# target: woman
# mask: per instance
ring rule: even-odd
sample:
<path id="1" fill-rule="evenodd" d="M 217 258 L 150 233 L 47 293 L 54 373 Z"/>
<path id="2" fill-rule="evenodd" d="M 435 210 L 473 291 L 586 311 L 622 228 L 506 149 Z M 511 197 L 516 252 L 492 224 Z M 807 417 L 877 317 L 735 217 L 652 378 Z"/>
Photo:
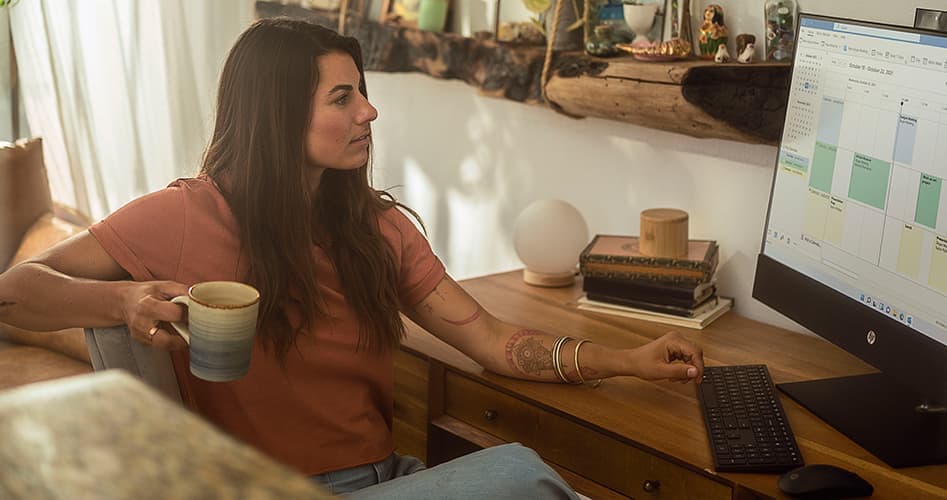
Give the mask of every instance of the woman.
<path id="1" fill-rule="evenodd" d="M 357 496 L 425 498 L 446 495 L 440 480 L 449 473 L 456 488 L 447 497 L 575 498 L 568 486 L 531 451 L 517 445 L 489 449 L 413 475 L 424 466 L 414 459 L 392 453 L 392 353 L 405 333 L 399 311 L 490 370 L 507 376 L 551 382 L 633 375 L 648 379 L 699 380 L 703 368 L 700 350 L 675 333 L 640 348 L 622 351 L 586 343 L 573 364 L 578 342 L 504 323 L 488 313 L 449 277 L 421 234 L 387 193 L 370 188 L 371 123 L 378 115 L 367 99 L 360 50 L 355 40 L 304 22 L 272 18 L 254 23 L 235 43 L 221 74 L 215 130 L 198 177 L 178 180 L 165 189 L 134 200 L 88 230 L 0 276 L 0 321 L 35 330 L 127 324 L 134 339 L 170 351 L 185 404 L 224 430 L 341 493 L 359 490 Z M 205 382 L 189 374 L 186 345 L 166 324 L 184 319 L 182 308 L 167 301 L 195 283 L 210 280 L 236 280 L 250 283 L 261 291 L 259 328 L 250 370 L 243 379 L 225 383 Z M 560 353 L 561 367 L 551 356 L 557 342 Z"/>

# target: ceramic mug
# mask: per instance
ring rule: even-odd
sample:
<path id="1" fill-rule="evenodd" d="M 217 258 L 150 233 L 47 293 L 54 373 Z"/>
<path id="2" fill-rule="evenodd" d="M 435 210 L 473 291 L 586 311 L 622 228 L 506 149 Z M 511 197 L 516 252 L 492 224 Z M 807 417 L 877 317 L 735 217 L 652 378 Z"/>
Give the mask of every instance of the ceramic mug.
<path id="1" fill-rule="evenodd" d="M 189 343 L 190 372 L 203 380 L 219 382 L 239 379 L 247 373 L 256 329 L 259 303 L 259 292 L 252 286 L 238 282 L 224 281 L 210 281 L 196 284 L 190 287 L 187 295 L 173 297 L 172 302 L 188 306 L 188 324 L 172 322 L 172 326 Z"/>

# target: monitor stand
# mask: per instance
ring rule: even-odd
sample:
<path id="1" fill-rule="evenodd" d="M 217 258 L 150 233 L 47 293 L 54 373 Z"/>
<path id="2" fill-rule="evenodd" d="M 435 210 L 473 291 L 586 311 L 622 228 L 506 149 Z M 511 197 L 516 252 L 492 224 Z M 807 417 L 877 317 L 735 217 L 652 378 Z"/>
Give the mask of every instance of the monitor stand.
<path id="1" fill-rule="evenodd" d="M 914 410 L 922 401 L 881 373 L 801 382 L 777 384 L 777 388 L 893 468 L 947 463 L 947 413 L 933 413 L 921 412 Z"/>

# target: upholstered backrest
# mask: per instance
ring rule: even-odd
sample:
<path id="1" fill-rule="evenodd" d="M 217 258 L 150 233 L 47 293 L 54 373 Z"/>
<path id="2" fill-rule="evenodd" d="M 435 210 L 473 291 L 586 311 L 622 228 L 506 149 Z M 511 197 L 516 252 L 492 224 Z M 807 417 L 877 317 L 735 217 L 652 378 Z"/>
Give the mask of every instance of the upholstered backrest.
<path id="1" fill-rule="evenodd" d="M 50 212 L 40 215 L 27 230 L 21 239 L 20 243 L 9 262 L 9 268 L 31 257 L 38 255 L 60 242 L 76 234 L 85 230 L 88 224 L 80 226 L 61 219 Z"/>
<path id="2" fill-rule="evenodd" d="M 33 223 L 42 215 L 52 211 L 52 203 L 42 151 L 42 142 L 39 138 L 19 141 L 15 144 L 9 143 L 0 143 L 0 270 L 5 269 L 19 246 L 22 238 Z"/>
<path id="3" fill-rule="evenodd" d="M 96 371 L 107 369 L 122 369 L 138 377 L 176 402 L 181 402 L 180 390 L 174 372 L 169 352 L 149 346 L 132 339 L 127 328 L 123 325 L 117 327 L 86 329 L 85 336 L 93 366 Z"/>
<path id="4" fill-rule="evenodd" d="M 55 204 L 51 201 L 45 166 L 43 162 L 42 142 L 39 138 L 19 141 L 15 144 L 0 142 L 0 272 L 28 258 L 43 252 L 57 243 L 83 230 L 91 223 L 90 219 L 79 211 Z M 70 329 L 53 332 L 32 332 L 0 323 L 0 339 L 20 344 L 46 348 L 88 363 L 89 357 L 81 329 Z"/>

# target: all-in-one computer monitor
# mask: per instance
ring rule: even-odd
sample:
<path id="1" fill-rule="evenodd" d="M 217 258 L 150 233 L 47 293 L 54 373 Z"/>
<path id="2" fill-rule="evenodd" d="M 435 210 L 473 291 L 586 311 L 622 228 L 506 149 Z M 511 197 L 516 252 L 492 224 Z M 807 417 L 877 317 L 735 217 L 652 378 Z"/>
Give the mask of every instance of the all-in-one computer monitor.
<path id="1" fill-rule="evenodd" d="M 892 467 L 947 463 L 947 246 L 947 35 L 937 32 L 803 14 L 799 18 L 786 116 L 778 154 L 762 250 L 758 262 L 752 296 L 878 369 L 877 374 L 782 384 L 778 388 Z"/>

